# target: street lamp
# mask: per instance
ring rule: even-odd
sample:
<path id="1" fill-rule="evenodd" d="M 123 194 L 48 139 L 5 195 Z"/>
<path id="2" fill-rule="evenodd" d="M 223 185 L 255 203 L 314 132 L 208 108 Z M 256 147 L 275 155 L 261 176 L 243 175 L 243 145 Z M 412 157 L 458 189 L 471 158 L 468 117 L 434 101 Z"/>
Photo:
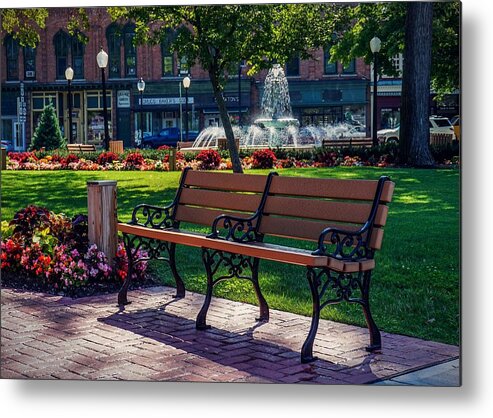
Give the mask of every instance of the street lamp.
<path id="1" fill-rule="evenodd" d="M 137 87 L 140 94 L 140 120 L 141 140 L 141 144 L 143 144 L 143 134 L 144 130 L 143 125 L 144 127 L 143 120 L 143 94 L 145 87 L 145 83 L 142 77 L 141 77 L 137 84 Z"/>
<path id="2" fill-rule="evenodd" d="M 73 79 L 74 73 L 74 72 L 71 66 L 68 66 L 66 70 L 65 71 L 65 76 L 68 83 L 68 104 L 69 110 L 68 108 L 69 114 L 69 143 L 73 143 L 72 121 L 72 102 L 71 83 Z"/>
<path id="3" fill-rule="evenodd" d="M 110 150 L 109 149 L 109 134 L 108 123 L 106 90 L 105 69 L 108 63 L 108 54 L 104 51 L 102 47 L 101 47 L 100 51 L 97 55 L 97 64 L 101 69 L 102 79 L 103 101 L 103 107 L 104 129 L 104 146 L 106 151 Z"/>
<path id="4" fill-rule="evenodd" d="M 380 50 L 381 46 L 381 40 L 377 37 L 373 37 L 370 42 L 370 48 L 373 55 L 373 106 L 372 129 L 372 140 L 373 146 L 378 146 L 377 127 L 377 55 Z"/>
<path id="5" fill-rule="evenodd" d="M 242 124 L 241 105 L 241 80 L 242 70 L 243 66 L 241 61 L 240 60 L 238 67 L 238 124 L 241 128 Z"/>
<path id="6" fill-rule="evenodd" d="M 191 82 L 190 78 L 191 77 L 187 76 L 183 79 L 183 86 L 185 90 L 185 113 L 186 133 L 186 140 L 187 142 L 189 138 L 189 134 L 188 113 L 188 90 L 190 86 Z"/>

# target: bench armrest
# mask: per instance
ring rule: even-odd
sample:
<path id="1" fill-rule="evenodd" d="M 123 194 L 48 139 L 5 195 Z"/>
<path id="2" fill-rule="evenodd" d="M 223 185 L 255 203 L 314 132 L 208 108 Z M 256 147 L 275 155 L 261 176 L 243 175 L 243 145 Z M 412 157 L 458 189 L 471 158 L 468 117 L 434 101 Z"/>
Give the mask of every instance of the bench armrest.
<path id="1" fill-rule="evenodd" d="M 355 231 L 350 231 L 332 227 L 329 227 L 323 230 L 320 235 L 318 241 L 318 248 L 311 254 L 328 256 L 347 261 L 354 261 L 365 258 L 373 258 L 373 252 L 367 245 L 366 238 L 365 236 L 370 224 L 367 222 L 363 227 Z M 335 245 L 334 251 L 328 252 L 325 243 L 325 242 L 328 237 L 330 244 Z"/>
<path id="2" fill-rule="evenodd" d="M 174 213 L 175 201 L 169 205 L 164 207 L 154 206 L 156 205 L 141 204 L 135 207 L 132 214 L 132 218 L 129 224 L 153 228 L 156 229 L 162 229 L 175 227 Z M 144 219 L 142 222 L 139 217 L 141 215 Z"/>
<path id="3" fill-rule="evenodd" d="M 211 229 L 213 231 L 206 237 L 210 238 L 230 240 L 237 242 L 254 242 L 261 241 L 260 235 L 257 231 L 257 223 L 261 213 L 258 210 L 253 216 L 246 218 L 239 217 L 228 215 L 221 215 L 214 219 Z M 222 220 L 223 222 L 222 230 L 223 228 L 225 235 L 221 235 L 218 229 L 218 225 Z"/>

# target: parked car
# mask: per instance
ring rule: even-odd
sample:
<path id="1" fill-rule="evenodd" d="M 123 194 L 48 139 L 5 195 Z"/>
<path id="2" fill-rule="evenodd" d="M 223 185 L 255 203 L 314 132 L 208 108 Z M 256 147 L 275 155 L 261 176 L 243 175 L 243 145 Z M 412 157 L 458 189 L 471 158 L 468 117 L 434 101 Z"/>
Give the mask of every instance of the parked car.
<path id="1" fill-rule="evenodd" d="M 461 125 L 460 121 L 460 117 L 459 115 L 455 115 L 450 121 L 454 129 L 455 134 L 457 138 L 457 140 L 460 140 L 460 125 Z"/>
<path id="2" fill-rule="evenodd" d="M 170 128 L 165 128 L 160 131 L 158 135 L 146 136 L 142 139 L 141 143 L 137 143 L 137 146 L 144 148 L 151 148 L 155 149 L 163 145 L 171 147 L 176 147 L 178 142 L 182 140 L 186 142 L 186 132 L 183 132 L 183 139 L 180 133 L 180 129 L 177 127 L 168 127 Z M 198 131 L 189 131 L 188 136 L 188 141 L 194 141 L 198 135 Z"/>
<path id="3" fill-rule="evenodd" d="M 13 151 L 13 145 L 12 141 L 6 140 L 1 140 L 1 148 L 5 148 L 7 152 Z"/>
<path id="4" fill-rule="evenodd" d="M 435 116 L 431 116 L 429 119 L 429 123 L 430 133 L 441 133 L 452 134 L 452 140 L 456 140 L 456 135 L 453 127 L 449 120 L 445 117 Z M 400 125 L 394 128 L 380 130 L 376 133 L 380 142 L 398 142 L 399 139 Z"/>

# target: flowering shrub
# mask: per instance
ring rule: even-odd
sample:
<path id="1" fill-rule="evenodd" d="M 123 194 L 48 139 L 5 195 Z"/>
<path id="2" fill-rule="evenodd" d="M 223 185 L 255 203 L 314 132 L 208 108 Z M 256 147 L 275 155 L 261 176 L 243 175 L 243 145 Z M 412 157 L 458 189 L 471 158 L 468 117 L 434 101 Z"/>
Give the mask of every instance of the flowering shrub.
<path id="1" fill-rule="evenodd" d="M 125 161 L 125 167 L 128 169 L 135 169 L 140 170 L 141 168 L 144 164 L 144 158 L 141 153 L 135 152 L 133 153 L 129 153 L 126 158 Z"/>
<path id="2" fill-rule="evenodd" d="M 169 150 L 170 148 L 170 147 L 166 145 L 162 145 L 158 147 L 157 150 Z"/>
<path id="3" fill-rule="evenodd" d="M 200 163 L 200 168 L 204 170 L 208 170 L 217 169 L 221 162 L 221 158 L 220 154 L 216 151 L 212 149 L 203 150 L 198 154 L 196 158 Z"/>
<path id="4" fill-rule="evenodd" d="M 265 149 L 263 150 L 258 150 L 253 153 L 252 158 L 252 168 L 262 168 L 266 169 L 273 168 L 274 164 L 276 160 L 276 157 L 273 151 L 269 149 Z"/>
<path id="5" fill-rule="evenodd" d="M 16 161 L 20 164 L 28 163 L 29 162 L 34 163 L 39 160 L 38 159 L 35 154 L 34 152 L 9 152 L 8 155 L 9 159 Z"/>
<path id="6" fill-rule="evenodd" d="M 102 152 L 98 157 L 96 162 L 100 165 L 112 164 L 113 162 L 118 160 L 119 158 L 117 154 L 112 152 Z"/>
<path id="7" fill-rule="evenodd" d="M 118 285 L 127 275 L 128 268 L 127 259 L 122 243 L 118 243 L 118 248 L 113 267 L 105 254 L 94 245 L 88 245 L 87 217 L 83 215 L 78 215 L 71 219 L 62 214 L 56 214 L 44 208 L 31 205 L 17 212 L 10 223 L 2 222 L 1 263 L 1 269 L 7 273 L 14 272 L 18 275 L 22 272 L 42 286 L 72 294 L 79 288 L 90 285 L 100 285 L 105 283 Z M 144 278 L 147 267 L 147 262 L 141 262 L 136 265 L 133 279 L 139 281 Z M 147 255 L 140 250 L 138 257 L 144 257 Z"/>

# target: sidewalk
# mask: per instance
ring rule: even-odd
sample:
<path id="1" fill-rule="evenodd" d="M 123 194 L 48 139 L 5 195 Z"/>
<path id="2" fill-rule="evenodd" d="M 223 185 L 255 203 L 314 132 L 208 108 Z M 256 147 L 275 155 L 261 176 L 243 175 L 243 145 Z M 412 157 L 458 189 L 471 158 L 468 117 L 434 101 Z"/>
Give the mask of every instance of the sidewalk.
<path id="1" fill-rule="evenodd" d="M 76 299 L 5 289 L 1 290 L 1 345 L 1 378 L 172 381 L 201 382 L 235 382 L 333 384 L 405 384 L 458 386 L 458 347 L 382 332 L 383 353 L 368 354 L 364 348 L 368 341 L 368 329 L 321 319 L 314 347 L 318 360 L 310 364 L 301 364 L 299 360 L 301 346 L 309 330 L 310 318 L 271 309 L 270 323 L 257 323 L 258 307 L 214 297 L 207 317 L 211 330 L 199 331 L 195 330 L 195 319 L 205 296 L 188 292 L 184 299 L 173 299 L 174 288 L 154 287 L 129 292 L 130 305 L 120 312 L 114 294 Z M 436 377 L 452 370 L 448 380 Z"/>

